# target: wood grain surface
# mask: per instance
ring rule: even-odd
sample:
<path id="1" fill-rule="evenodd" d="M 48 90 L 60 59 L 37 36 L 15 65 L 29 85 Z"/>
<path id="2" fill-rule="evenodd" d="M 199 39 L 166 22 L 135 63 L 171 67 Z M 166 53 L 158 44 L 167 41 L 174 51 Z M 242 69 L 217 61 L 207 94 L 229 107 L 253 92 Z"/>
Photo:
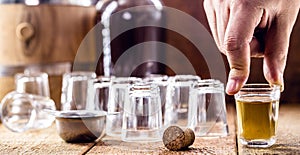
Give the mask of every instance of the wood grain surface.
<path id="1" fill-rule="evenodd" d="M 119 139 L 106 136 L 102 139 L 98 139 L 95 143 L 66 143 L 57 135 L 55 125 L 49 128 L 41 130 L 33 131 L 29 131 L 22 133 L 16 133 L 12 132 L 7 129 L 1 124 L 0 127 L 0 154 L 236 154 L 235 131 L 234 119 L 235 113 L 234 108 L 232 105 L 228 107 L 228 123 L 230 132 L 229 136 L 218 138 L 196 138 L 194 143 L 189 150 L 183 151 L 170 151 L 165 148 L 162 142 L 152 143 L 129 143 L 123 142 Z"/>
<path id="2" fill-rule="evenodd" d="M 282 104 L 280 108 L 278 131 L 278 140 L 273 147 L 265 149 L 258 149 L 248 148 L 236 143 L 236 134 L 235 109 L 233 104 L 229 104 L 227 110 L 228 114 L 229 136 L 220 138 L 197 138 L 189 150 L 183 151 L 169 151 L 163 146 L 162 142 L 152 143 L 129 143 L 123 142 L 119 139 L 106 136 L 93 143 L 66 143 L 60 138 L 56 132 L 55 125 L 46 129 L 34 131 L 29 131 L 22 133 L 14 133 L 5 128 L 1 123 L 0 128 L 0 154 L 77 154 L 155 154 L 214 154 L 256 154 L 260 155 L 269 154 L 300 154 L 300 104 Z"/>
<path id="3" fill-rule="evenodd" d="M 12 132 L 7 129 L 1 124 L 0 129 L 0 154 L 44 154 L 42 155 L 51 154 L 81 154 L 85 152 L 91 148 L 95 143 L 75 143 L 73 144 L 64 142 L 57 134 L 55 124 L 49 128 L 41 130 L 33 131 L 28 131 L 24 133 L 16 133 Z"/>
<path id="4" fill-rule="evenodd" d="M 230 135 L 225 137 L 205 138 L 196 137 L 194 144 L 187 150 L 183 151 L 170 151 L 164 147 L 163 142 L 147 143 L 132 143 L 124 142 L 119 139 L 111 137 L 105 137 L 94 146 L 87 154 L 183 154 L 236 154 L 237 150 L 236 147 L 235 124 L 235 108 L 231 105 L 227 107 L 228 116 L 229 134 Z"/>

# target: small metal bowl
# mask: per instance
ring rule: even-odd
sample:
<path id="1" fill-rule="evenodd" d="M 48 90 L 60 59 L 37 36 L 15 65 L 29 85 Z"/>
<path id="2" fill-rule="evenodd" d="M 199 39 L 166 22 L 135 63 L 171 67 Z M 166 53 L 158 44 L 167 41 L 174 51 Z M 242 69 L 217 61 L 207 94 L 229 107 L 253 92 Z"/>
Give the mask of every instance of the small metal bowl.
<path id="1" fill-rule="evenodd" d="M 76 110 L 72 110 L 68 111 L 56 111 L 51 113 L 54 114 L 56 118 L 56 126 L 58 133 L 61 138 L 67 142 L 74 143 L 79 143 L 92 142 L 99 138 L 103 133 L 105 126 L 106 113 L 103 111 L 96 111 Z"/>

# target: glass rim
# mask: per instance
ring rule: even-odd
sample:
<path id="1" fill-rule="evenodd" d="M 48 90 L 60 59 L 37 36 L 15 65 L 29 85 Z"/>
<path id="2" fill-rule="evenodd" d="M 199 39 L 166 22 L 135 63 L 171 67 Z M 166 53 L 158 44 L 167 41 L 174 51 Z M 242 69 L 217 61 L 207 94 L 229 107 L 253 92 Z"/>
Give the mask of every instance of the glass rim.
<path id="1" fill-rule="evenodd" d="M 141 79 L 145 82 L 156 83 L 158 83 L 163 84 L 168 82 L 169 77 L 166 75 L 158 74 L 154 74 L 154 76 L 148 76 Z"/>
<path id="2" fill-rule="evenodd" d="M 91 76 L 96 78 L 96 73 L 91 71 L 71 71 L 73 72 L 68 72 L 63 74 L 63 77 L 67 77 L 67 76 L 71 77 L 82 76 Z"/>
<path id="3" fill-rule="evenodd" d="M 197 81 L 201 80 L 201 77 L 197 75 L 176 75 L 171 77 L 170 76 L 170 80 L 173 82 L 179 82 L 177 83 L 184 82 Z"/>
<path id="4" fill-rule="evenodd" d="M 276 90 L 280 90 L 280 87 L 282 86 L 275 84 L 259 83 L 248 83 L 250 84 L 246 84 L 239 90 L 242 91 L 267 91 Z"/>
<path id="5" fill-rule="evenodd" d="M 111 79 L 115 77 L 111 76 L 110 77 L 108 76 L 98 76 L 95 78 L 90 80 L 94 82 L 92 83 L 101 83 L 110 82 L 113 80 Z"/>
<path id="6" fill-rule="evenodd" d="M 26 78 L 24 77 L 31 78 L 37 78 L 41 77 L 48 78 L 48 74 L 46 72 L 42 72 L 36 71 L 38 72 L 30 72 L 16 73 L 14 77 L 18 79 L 19 78 Z"/>
<path id="7" fill-rule="evenodd" d="M 142 79 L 138 77 L 115 77 L 111 79 L 112 84 L 129 84 L 131 83 L 142 82 Z"/>
<path id="8" fill-rule="evenodd" d="M 153 83 L 141 82 L 137 82 L 139 83 L 135 83 L 129 86 L 129 94 L 132 95 L 134 91 L 135 92 L 138 93 L 138 92 L 142 92 L 157 93 L 159 92 L 159 86 L 157 84 Z"/>
<path id="9" fill-rule="evenodd" d="M 107 112 L 106 111 L 88 110 L 58 110 L 44 109 L 43 111 L 47 113 L 56 117 L 57 118 L 86 118 L 97 117 L 106 116 L 107 114 Z"/>

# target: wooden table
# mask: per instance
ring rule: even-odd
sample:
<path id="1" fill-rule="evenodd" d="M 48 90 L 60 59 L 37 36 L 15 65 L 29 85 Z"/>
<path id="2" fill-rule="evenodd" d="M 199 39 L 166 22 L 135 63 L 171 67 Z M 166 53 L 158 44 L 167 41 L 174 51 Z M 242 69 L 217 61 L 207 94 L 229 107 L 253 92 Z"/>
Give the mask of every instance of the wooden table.
<path id="1" fill-rule="evenodd" d="M 30 131 L 23 133 L 14 133 L 8 130 L 1 124 L 0 127 L 0 154 L 300 154 L 300 104 L 281 104 L 280 109 L 278 129 L 278 138 L 277 142 L 273 147 L 266 149 L 252 149 L 241 146 L 240 144 L 236 142 L 236 131 L 235 110 L 233 104 L 229 104 L 227 107 L 229 131 L 230 131 L 229 136 L 220 138 L 197 138 L 189 150 L 176 152 L 167 150 L 161 142 L 147 144 L 131 143 L 122 142 L 121 140 L 110 137 L 105 137 L 93 143 L 66 143 L 60 138 L 56 132 L 55 125 L 47 129 L 36 131 Z"/>

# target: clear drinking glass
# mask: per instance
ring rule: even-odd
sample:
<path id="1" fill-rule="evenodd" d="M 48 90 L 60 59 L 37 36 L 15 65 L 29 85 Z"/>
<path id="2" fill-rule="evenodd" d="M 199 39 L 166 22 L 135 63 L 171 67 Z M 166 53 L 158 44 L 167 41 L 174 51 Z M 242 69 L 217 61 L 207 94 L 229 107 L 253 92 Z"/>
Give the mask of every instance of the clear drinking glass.
<path id="1" fill-rule="evenodd" d="M 87 101 L 88 93 L 87 95 L 88 89 L 88 81 L 96 78 L 96 74 L 93 72 L 75 71 L 77 72 L 65 73 L 63 76 L 62 92 L 61 97 L 61 110 L 89 110 L 89 109 L 93 110 L 95 109 L 94 104 L 91 108 L 87 107 Z"/>
<path id="2" fill-rule="evenodd" d="M 200 76 L 188 75 L 177 75 L 173 77 L 169 77 L 167 91 L 166 97 L 166 101 L 164 117 L 164 126 L 174 125 L 178 125 L 183 128 L 187 127 L 188 123 L 187 121 L 188 117 L 189 100 L 189 96 L 191 88 L 193 84 L 194 83 L 200 80 Z"/>
<path id="3" fill-rule="evenodd" d="M 263 148 L 272 146 L 276 141 L 276 136 L 278 117 L 279 106 L 280 92 L 280 86 L 276 85 L 262 84 L 247 84 L 235 95 L 238 126 L 238 137 L 241 144 L 250 147 L 258 147 Z"/>
<path id="4" fill-rule="evenodd" d="M 166 97 L 168 82 L 168 76 L 166 75 L 156 74 L 152 74 L 149 76 L 144 78 L 143 81 L 148 83 L 152 83 L 158 85 L 160 91 L 160 95 L 162 110 L 162 118 L 164 124 L 164 117 L 166 101 Z"/>
<path id="5" fill-rule="evenodd" d="M 148 83 L 138 83 L 130 86 L 129 91 L 129 99 L 125 101 L 124 109 L 122 131 L 122 140 L 130 142 L 147 142 L 160 141 L 162 138 L 161 134 L 162 126 L 161 100 L 160 99 L 159 88 L 157 85 Z"/>
<path id="6" fill-rule="evenodd" d="M 109 97 L 109 93 L 111 84 L 111 79 L 115 77 L 101 77 L 101 76 L 91 80 L 88 83 L 88 93 L 87 104 L 92 105 L 96 105 L 95 110 L 107 111 Z"/>
<path id="7" fill-rule="evenodd" d="M 22 132 L 31 129 L 41 129 L 46 128 L 52 125 L 52 124 L 55 119 L 55 117 L 51 115 L 44 111 L 44 109 L 55 110 L 55 105 L 54 101 L 47 97 L 13 91 L 9 93 L 2 99 L 1 104 L 1 116 L 2 122 L 6 127 L 12 131 L 17 132 Z"/>
<path id="8" fill-rule="evenodd" d="M 191 90 L 189 102 L 188 122 L 188 126 L 194 131 L 196 136 L 210 137 L 223 136 L 227 136 L 229 131 L 228 130 L 227 118 L 226 111 L 224 87 L 224 84 L 217 80 L 211 79 L 207 79 L 205 80 L 201 80 L 194 84 Z"/>
<path id="9" fill-rule="evenodd" d="M 49 85 L 48 74 L 43 72 L 28 72 L 24 73 L 19 73 L 15 75 L 15 77 L 16 91 L 22 93 L 26 93 L 50 97 L 50 92 Z"/>
<path id="10" fill-rule="evenodd" d="M 134 77 L 117 77 L 112 79 L 110 93 L 107 110 L 106 127 L 106 134 L 110 136 L 115 136 L 119 137 L 121 136 L 123 117 L 123 112 L 124 104 L 126 100 L 126 97 L 128 97 L 128 90 L 129 86 L 133 84 L 138 82 L 142 82 L 142 79 Z"/>

